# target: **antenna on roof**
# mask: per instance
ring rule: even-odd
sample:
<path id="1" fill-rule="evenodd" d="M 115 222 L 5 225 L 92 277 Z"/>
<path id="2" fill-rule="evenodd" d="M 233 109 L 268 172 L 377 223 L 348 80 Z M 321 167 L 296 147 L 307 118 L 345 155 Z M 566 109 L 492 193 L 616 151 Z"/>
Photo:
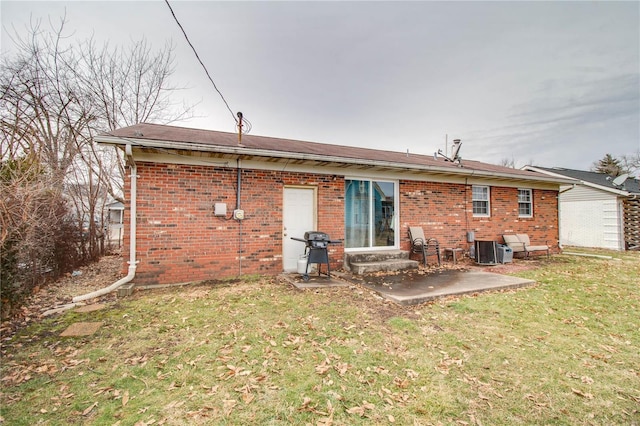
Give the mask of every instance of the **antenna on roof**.
<path id="1" fill-rule="evenodd" d="M 458 155 L 461 147 L 461 140 L 459 139 L 454 139 L 453 142 L 452 154 L 450 158 L 439 149 L 437 153 L 437 154 L 441 156 L 447 161 L 455 163 L 460 163 L 461 159 L 462 158 Z"/>
<path id="2" fill-rule="evenodd" d="M 448 148 L 448 134 L 445 134 L 445 151 L 444 151 L 447 155 L 449 151 Z"/>
<path id="3" fill-rule="evenodd" d="M 238 145 L 242 147 L 242 135 L 251 133 L 252 127 L 252 123 L 244 116 L 242 112 L 237 112 L 238 121 L 236 120 L 238 132 Z"/>
<path id="4" fill-rule="evenodd" d="M 241 112 L 237 112 L 238 122 L 237 126 L 238 128 L 238 145 L 241 145 L 242 139 L 243 117 L 243 113 Z"/>

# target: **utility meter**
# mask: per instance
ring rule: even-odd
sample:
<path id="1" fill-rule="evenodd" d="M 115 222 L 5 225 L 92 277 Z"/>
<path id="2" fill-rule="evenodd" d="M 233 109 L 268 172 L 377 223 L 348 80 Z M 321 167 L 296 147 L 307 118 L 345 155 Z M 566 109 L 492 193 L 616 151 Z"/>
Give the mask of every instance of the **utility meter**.
<path id="1" fill-rule="evenodd" d="M 238 220 L 243 220 L 244 218 L 244 210 L 239 209 L 235 209 L 233 212 L 233 219 Z"/>

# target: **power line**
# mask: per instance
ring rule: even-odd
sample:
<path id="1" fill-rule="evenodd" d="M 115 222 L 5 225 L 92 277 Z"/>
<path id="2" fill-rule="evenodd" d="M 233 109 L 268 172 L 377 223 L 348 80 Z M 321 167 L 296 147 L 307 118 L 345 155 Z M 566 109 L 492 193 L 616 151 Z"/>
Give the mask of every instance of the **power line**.
<path id="1" fill-rule="evenodd" d="M 183 27 L 180 23 L 173 10 L 168 0 L 165 1 L 175 21 L 181 30 L 187 42 L 191 48 L 213 86 L 218 93 L 222 99 L 227 108 L 231 114 L 236 124 L 238 124 L 238 120 L 224 97 L 221 92 L 217 87 L 210 74 L 206 67 L 200 58 L 195 48 L 188 37 Z"/>

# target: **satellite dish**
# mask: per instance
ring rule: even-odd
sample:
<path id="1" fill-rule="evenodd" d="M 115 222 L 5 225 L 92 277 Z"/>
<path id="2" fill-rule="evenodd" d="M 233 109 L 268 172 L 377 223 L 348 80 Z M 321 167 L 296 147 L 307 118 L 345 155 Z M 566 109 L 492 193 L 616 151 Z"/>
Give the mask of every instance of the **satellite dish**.
<path id="1" fill-rule="evenodd" d="M 628 179 L 629 175 L 625 173 L 615 178 L 612 182 L 613 185 L 616 186 L 620 186 Z"/>

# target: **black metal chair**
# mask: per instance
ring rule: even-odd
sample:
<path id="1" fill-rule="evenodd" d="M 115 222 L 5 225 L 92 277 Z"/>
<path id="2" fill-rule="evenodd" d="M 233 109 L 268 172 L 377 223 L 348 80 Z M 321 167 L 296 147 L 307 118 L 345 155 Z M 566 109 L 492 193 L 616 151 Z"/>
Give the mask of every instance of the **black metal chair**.
<path id="1" fill-rule="evenodd" d="M 424 235 L 423 229 L 420 227 L 409 227 L 409 236 L 411 243 L 411 254 L 420 254 L 424 265 L 427 266 L 427 259 L 429 255 L 437 255 L 438 266 L 441 266 L 441 262 L 439 242 L 434 238 L 427 239 Z"/>

